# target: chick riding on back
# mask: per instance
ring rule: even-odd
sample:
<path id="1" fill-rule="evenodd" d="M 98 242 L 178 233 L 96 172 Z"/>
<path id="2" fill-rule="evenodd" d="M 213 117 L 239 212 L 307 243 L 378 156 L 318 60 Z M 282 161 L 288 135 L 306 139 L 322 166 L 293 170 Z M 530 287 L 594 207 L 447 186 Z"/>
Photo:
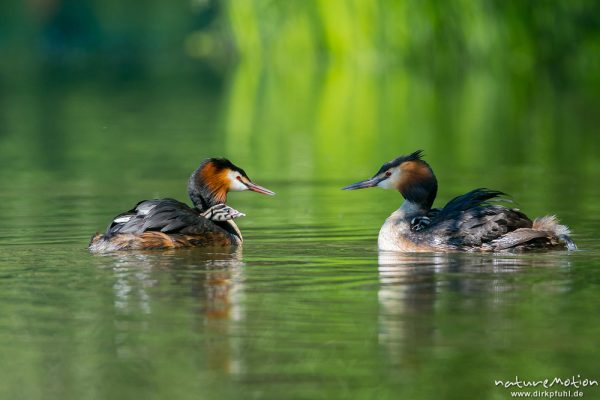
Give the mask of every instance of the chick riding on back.
<path id="1" fill-rule="evenodd" d="M 274 192 L 253 183 L 243 170 L 224 158 L 211 158 L 204 161 L 192 174 L 188 183 L 188 193 L 194 207 L 170 198 L 140 201 L 133 209 L 116 216 L 109 225 L 105 233 L 93 235 L 88 249 L 93 252 L 102 252 L 118 250 L 143 249 L 154 249 L 207 246 L 229 246 L 242 244 L 242 234 L 232 219 L 246 215 L 226 205 L 228 191 L 241 191 L 248 190 L 273 196 Z"/>

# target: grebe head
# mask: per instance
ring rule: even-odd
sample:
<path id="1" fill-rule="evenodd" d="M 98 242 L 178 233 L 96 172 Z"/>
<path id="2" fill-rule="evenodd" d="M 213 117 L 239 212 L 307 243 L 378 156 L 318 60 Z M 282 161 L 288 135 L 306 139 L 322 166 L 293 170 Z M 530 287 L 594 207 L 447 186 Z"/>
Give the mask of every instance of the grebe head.
<path id="1" fill-rule="evenodd" d="M 372 178 L 344 187 L 343 190 L 353 190 L 372 187 L 380 187 L 386 189 L 394 189 L 400 191 L 404 198 L 408 201 L 416 204 L 425 209 L 430 209 L 437 194 L 437 180 L 431 168 L 422 158 L 423 150 L 418 150 L 408 155 L 400 156 L 393 160 L 384 164 Z"/>
<path id="2" fill-rule="evenodd" d="M 202 210 L 217 204 L 226 202 L 228 191 L 241 191 L 248 190 L 267 195 L 274 195 L 275 193 L 261 186 L 254 184 L 247 175 L 244 170 L 236 166 L 230 161 L 224 158 L 211 158 L 203 161 L 199 167 L 192 174 L 189 180 L 188 187 L 189 196 L 196 207 Z"/>

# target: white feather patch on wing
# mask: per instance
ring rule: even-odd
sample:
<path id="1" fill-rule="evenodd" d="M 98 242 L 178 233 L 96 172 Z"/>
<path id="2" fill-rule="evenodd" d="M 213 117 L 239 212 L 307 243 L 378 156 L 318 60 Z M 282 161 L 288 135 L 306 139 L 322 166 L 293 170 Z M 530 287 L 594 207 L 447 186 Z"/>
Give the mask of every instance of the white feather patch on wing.
<path id="1" fill-rule="evenodd" d="M 138 206 L 136 210 L 139 215 L 148 215 L 151 210 L 156 207 L 156 204 L 149 203 L 151 204 L 143 204 L 139 206 Z"/>

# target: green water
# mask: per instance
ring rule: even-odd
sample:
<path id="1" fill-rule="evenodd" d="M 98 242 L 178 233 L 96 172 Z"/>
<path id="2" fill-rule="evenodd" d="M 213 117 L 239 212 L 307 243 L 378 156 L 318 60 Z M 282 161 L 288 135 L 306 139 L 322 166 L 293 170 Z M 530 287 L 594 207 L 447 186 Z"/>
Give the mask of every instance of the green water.
<path id="1" fill-rule="evenodd" d="M 494 379 L 539 379 L 578 375 L 599 380 L 600 294 L 600 247 L 595 239 L 600 227 L 596 117 L 590 112 L 599 103 L 576 87 L 554 88 L 543 82 L 529 82 L 537 91 L 520 96 L 518 83 L 508 87 L 485 76 L 471 76 L 437 86 L 407 72 L 384 74 L 347 70 L 283 76 L 256 73 L 240 65 L 215 86 L 187 75 L 142 79 L 125 83 L 109 77 L 76 78 L 50 69 L 21 81 L 5 81 L 0 134 L 2 224 L 0 235 L 0 399 L 315 399 L 370 399 L 509 398 L 509 390 L 495 387 Z M 375 237 L 384 218 L 401 203 L 399 194 L 378 190 L 345 193 L 338 188 L 374 173 L 383 161 L 423 147 L 440 181 L 440 202 L 474 187 L 485 186 L 510 192 L 530 216 L 553 212 L 572 228 L 581 251 L 515 255 L 378 254 Z M 230 204 L 248 215 L 238 223 L 245 237 L 244 248 L 232 253 L 192 250 L 91 255 L 85 249 L 90 236 L 140 199 L 166 196 L 186 199 L 186 178 L 204 157 L 224 154 L 244 168 L 253 180 L 279 193 L 274 198 L 245 192 L 230 195 Z M 585 398 L 600 398 L 600 387 L 584 389 Z"/>
<path id="2" fill-rule="evenodd" d="M 597 1 L 533 2 L 262 1 L 134 2 L 69 0 L 10 2 L 0 4 L 0 244 L 0 399 L 508 399 L 510 390 L 494 386 L 494 380 L 539 380 L 577 376 L 600 381 L 600 246 L 595 238 L 600 230 L 599 49 Z M 438 203 L 480 186 L 512 193 L 520 208 L 532 217 L 555 212 L 572 230 L 580 251 L 509 255 L 437 254 L 379 254 L 375 242 L 380 224 L 401 202 L 399 194 L 376 189 L 346 193 L 339 188 L 372 175 L 384 161 L 422 148 L 441 182 Z M 230 195 L 230 205 L 248 215 L 238 222 L 246 241 L 236 253 L 192 250 L 91 255 L 85 250 L 90 236 L 141 199 L 171 197 L 186 200 L 186 179 L 204 157 L 227 156 L 258 183 L 278 192 L 274 198 L 245 192 Z M 600 387 L 582 388 L 585 399 L 600 398 Z"/>

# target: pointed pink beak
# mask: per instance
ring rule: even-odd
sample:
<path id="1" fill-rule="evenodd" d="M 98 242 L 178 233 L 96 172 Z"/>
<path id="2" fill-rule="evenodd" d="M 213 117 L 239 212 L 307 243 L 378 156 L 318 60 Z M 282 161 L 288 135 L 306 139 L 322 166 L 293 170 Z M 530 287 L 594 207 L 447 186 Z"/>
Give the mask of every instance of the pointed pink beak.
<path id="1" fill-rule="evenodd" d="M 260 186 L 248 181 L 244 182 L 243 182 L 247 187 L 251 191 L 267 195 L 275 195 L 275 192 L 261 186 Z"/>

